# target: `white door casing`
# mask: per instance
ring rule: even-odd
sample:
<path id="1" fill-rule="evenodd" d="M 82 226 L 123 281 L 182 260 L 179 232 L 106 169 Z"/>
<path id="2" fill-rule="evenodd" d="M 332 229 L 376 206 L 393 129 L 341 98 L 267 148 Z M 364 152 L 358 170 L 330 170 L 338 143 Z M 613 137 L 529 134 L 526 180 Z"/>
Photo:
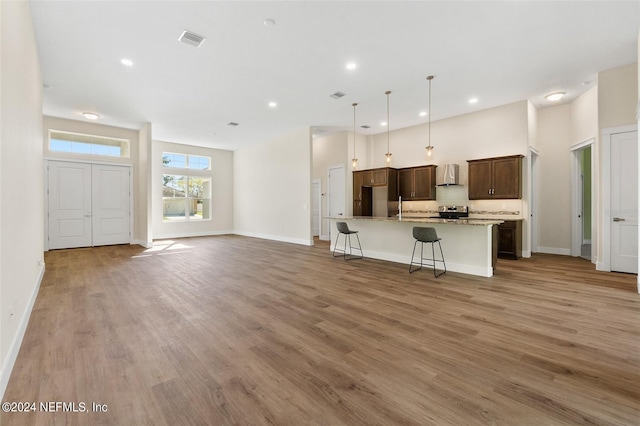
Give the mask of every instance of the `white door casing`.
<path id="1" fill-rule="evenodd" d="M 86 247 L 92 245 L 91 223 L 91 164 L 53 161 L 48 164 L 48 225 L 49 239 L 48 243 L 49 249 L 55 249 L 77 247 Z"/>
<path id="2" fill-rule="evenodd" d="M 591 179 L 590 183 L 591 191 L 591 200 L 595 199 L 593 192 L 595 188 L 594 175 L 593 171 L 595 167 L 595 157 L 593 147 L 595 143 L 595 138 L 590 139 L 571 146 L 571 250 L 570 252 L 572 256 L 576 257 L 581 255 L 581 249 L 583 242 L 584 227 L 583 226 L 584 215 L 583 208 L 583 173 L 581 161 L 582 156 L 585 149 L 591 148 Z M 597 243 L 595 232 L 595 224 L 592 218 L 591 230 L 592 245 L 595 247 Z M 590 214 L 591 218 L 595 217 L 594 212 L 594 204 L 592 200 Z M 592 262 L 595 255 L 592 250 Z"/>
<path id="3" fill-rule="evenodd" d="M 609 221 L 611 233 L 611 271 L 638 273 L 638 145 L 637 132 L 615 133 L 611 137 L 611 179 L 610 183 L 611 197 L 610 215 L 604 219 Z"/>

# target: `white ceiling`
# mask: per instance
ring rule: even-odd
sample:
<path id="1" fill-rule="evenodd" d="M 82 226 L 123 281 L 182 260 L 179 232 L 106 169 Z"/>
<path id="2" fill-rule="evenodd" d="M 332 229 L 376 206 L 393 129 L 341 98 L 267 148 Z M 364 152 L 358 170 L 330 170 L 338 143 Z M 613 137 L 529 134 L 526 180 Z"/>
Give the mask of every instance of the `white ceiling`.
<path id="1" fill-rule="evenodd" d="M 386 90 L 390 90 L 390 125 L 392 130 L 426 122 L 418 113 L 427 109 L 428 93 L 426 75 L 436 75 L 432 83 L 432 121 L 527 99 L 539 107 L 550 106 L 543 96 L 554 91 L 567 91 L 567 102 L 596 84 L 597 72 L 637 62 L 637 42 L 640 17 L 640 1 L 487 2 L 323 1 L 31 1 L 31 5 L 44 83 L 52 88 L 44 90 L 43 114 L 81 120 L 83 110 L 99 113 L 99 123 L 137 129 L 145 122 L 152 122 L 153 139 L 233 150 L 268 139 L 298 127 L 317 126 L 325 130 L 353 128 L 353 102 L 357 102 L 357 132 L 369 135 L 386 131 L 380 124 L 386 117 Z M 177 41 L 185 29 L 207 37 L 199 49 Z M 128 68 L 119 63 L 122 58 L 130 58 L 135 66 Z M 347 95 L 336 101 L 328 96 L 339 90 Z M 359 65 L 353 72 L 344 67 L 351 60 Z M 263 25 L 266 18 L 276 21 L 274 26 Z M 472 96 L 480 99 L 476 105 L 467 103 Z M 267 107 L 270 100 L 278 103 L 277 109 Z M 235 128 L 227 125 L 232 120 L 241 124 Z"/>

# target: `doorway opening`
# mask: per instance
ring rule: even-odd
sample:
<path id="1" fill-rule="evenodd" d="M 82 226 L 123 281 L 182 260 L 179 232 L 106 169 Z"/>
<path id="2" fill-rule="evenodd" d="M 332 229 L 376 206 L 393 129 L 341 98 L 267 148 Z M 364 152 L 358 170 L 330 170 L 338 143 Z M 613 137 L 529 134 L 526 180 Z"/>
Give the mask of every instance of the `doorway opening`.
<path id="1" fill-rule="evenodd" d="M 593 262 L 593 249 L 592 251 L 594 222 L 593 219 L 593 193 L 594 189 L 593 180 L 593 152 L 592 150 L 595 139 L 592 138 L 582 143 L 576 145 L 572 147 L 572 180 L 571 184 L 572 198 L 572 245 L 571 254 L 575 257 L 581 257 Z"/>

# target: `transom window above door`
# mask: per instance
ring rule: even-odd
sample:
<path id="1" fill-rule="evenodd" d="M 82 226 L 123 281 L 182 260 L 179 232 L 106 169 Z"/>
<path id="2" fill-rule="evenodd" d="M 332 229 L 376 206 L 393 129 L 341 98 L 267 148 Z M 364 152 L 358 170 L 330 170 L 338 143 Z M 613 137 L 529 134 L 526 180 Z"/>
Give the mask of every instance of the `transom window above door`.
<path id="1" fill-rule="evenodd" d="M 75 133 L 53 130 L 49 130 L 49 150 L 53 152 L 59 152 L 75 154 L 101 156 L 120 157 L 128 158 L 130 155 L 130 141 L 127 139 L 123 139 Z"/>

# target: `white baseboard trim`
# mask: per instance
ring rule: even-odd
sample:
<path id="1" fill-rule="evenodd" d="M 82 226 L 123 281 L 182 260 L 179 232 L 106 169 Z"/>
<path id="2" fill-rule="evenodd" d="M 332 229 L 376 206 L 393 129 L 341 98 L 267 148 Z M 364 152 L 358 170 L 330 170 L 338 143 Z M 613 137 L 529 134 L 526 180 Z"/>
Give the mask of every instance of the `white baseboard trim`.
<path id="1" fill-rule="evenodd" d="M 211 231 L 189 232 L 172 233 L 164 234 L 154 234 L 153 237 L 154 241 L 156 240 L 176 238 L 200 237 L 211 236 L 227 235 L 234 234 L 234 231 L 228 230 L 224 230 L 220 231 Z"/>
<path id="2" fill-rule="evenodd" d="M 538 253 L 552 254 L 559 255 L 565 255 L 570 256 L 572 251 L 568 248 L 543 247 L 539 246 L 538 249 Z"/>
<path id="3" fill-rule="evenodd" d="M 446 266 L 448 271 L 486 277 L 490 277 L 493 276 L 493 268 L 490 267 L 486 268 L 484 267 L 446 262 Z M 375 251 L 365 250 L 364 253 L 365 258 L 371 258 L 404 264 L 408 266 L 411 260 L 410 256 L 400 255 L 389 253 Z M 438 263 L 437 267 L 439 270 L 442 264 Z"/>
<path id="4" fill-rule="evenodd" d="M 330 241 L 330 236 L 327 234 L 323 234 L 321 235 L 320 235 L 319 239 L 325 241 Z"/>
<path id="5" fill-rule="evenodd" d="M 23 314 L 13 339 L 6 357 L 3 363 L 0 373 L 0 400 L 4 400 L 4 394 L 19 352 L 27 327 L 34 304 L 38 294 L 45 270 L 45 265 L 42 264 L 36 283 Z"/>
<path id="6" fill-rule="evenodd" d="M 132 240 L 130 244 L 133 245 L 139 245 L 145 248 L 150 248 L 153 246 L 153 242 L 151 241 L 145 242 L 147 241 L 139 240 Z"/>
<path id="7" fill-rule="evenodd" d="M 531 252 L 530 250 L 523 250 L 521 256 L 524 258 L 530 258 L 532 253 Z"/>
<path id="8" fill-rule="evenodd" d="M 257 238 L 282 242 L 292 243 L 295 244 L 309 246 L 314 246 L 313 239 L 304 239 L 287 237 L 276 235 L 256 233 L 251 232 L 235 231 L 233 234 L 243 236 Z"/>

